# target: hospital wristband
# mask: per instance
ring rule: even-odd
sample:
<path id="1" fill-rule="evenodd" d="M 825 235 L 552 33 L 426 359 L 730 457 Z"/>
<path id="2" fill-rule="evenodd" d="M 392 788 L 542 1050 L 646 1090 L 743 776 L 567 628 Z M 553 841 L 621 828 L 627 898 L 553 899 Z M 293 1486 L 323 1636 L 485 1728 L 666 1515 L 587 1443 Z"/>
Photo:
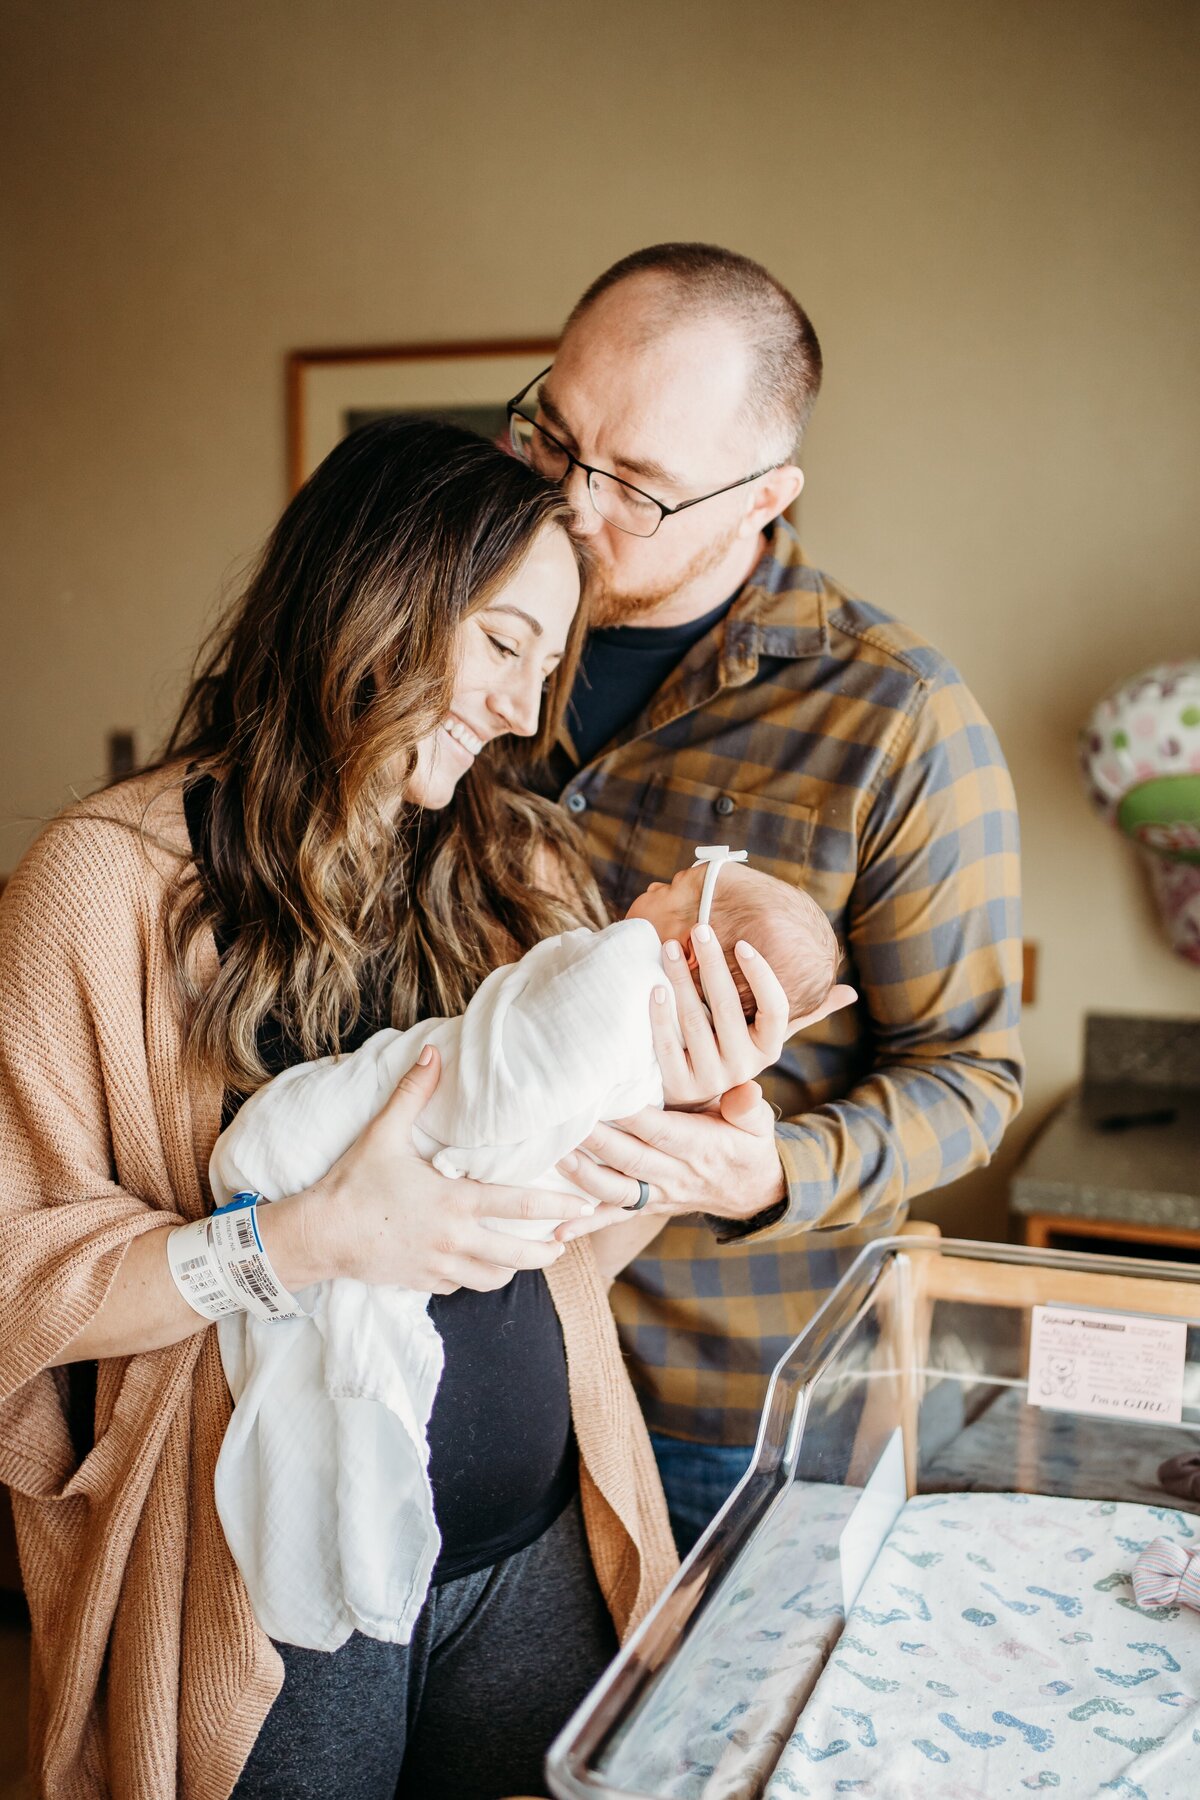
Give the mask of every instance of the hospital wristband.
<path id="1" fill-rule="evenodd" d="M 241 1311 L 270 1323 L 307 1316 L 293 1295 L 280 1282 L 265 1251 L 258 1228 L 257 1209 L 262 1200 L 261 1194 L 242 1192 L 206 1218 L 175 1229 L 167 1239 L 168 1266 L 177 1288 L 191 1307 L 205 1318 L 216 1319 Z"/>

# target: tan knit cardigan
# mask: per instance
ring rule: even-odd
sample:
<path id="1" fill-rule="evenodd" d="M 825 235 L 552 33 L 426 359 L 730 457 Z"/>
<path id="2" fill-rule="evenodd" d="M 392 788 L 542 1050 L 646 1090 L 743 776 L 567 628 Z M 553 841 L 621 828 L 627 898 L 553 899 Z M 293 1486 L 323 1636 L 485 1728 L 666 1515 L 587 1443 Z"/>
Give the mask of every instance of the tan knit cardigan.
<path id="1" fill-rule="evenodd" d="M 42 1793 L 63 1800 L 112 1794 L 123 1800 L 226 1800 L 282 1681 L 282 1663 L 253 1615 L 215 1514 L 212 1478 L 231 1406 L 212 1329 L 169 1348 L 100 1363 L 94 1450 L 78 1463 L 66 1428 L 64 1372 L 48 1369 L 99 1307 L 130 1243 L 141 1232 L 200 1216 L 209 1204 L 206 1170 L 221 1111 L 218 1084 L 184 1079 L 180 1017 L 169 974 L 163 928 L 165 885 L 189 853 L 177 772 L 136 779 L 69 812 L 42 833 L 0 901 L 0 1480 L 10 1484 L 34 1635 L 31 1758 Z M 547 1274 L 566 1345 L 587 1534 L 601 1588 L 622 1636 L 640 1619 L 676 1565 L 661 1490 L 588 1240 L 581 1240 Z M 202 975 L 217 968 L 210 941 Z"/>

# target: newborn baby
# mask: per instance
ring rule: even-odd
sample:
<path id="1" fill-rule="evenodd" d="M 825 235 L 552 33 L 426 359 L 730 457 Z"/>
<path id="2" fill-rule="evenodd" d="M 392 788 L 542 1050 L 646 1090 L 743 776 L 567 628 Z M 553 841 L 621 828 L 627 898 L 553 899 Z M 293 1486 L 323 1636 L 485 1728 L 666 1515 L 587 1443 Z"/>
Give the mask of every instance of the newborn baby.
<path id="1" fill-rule="evenodd" d="M 817 1010 L 834 984 L 839 951 L 827 919 L 810 898 L 718 848 L 698 851 L 699 863 L 636 898 L 625 919 L 598 932 L 580 928 L 547 940 L 485 980 L 461 1017 L 376 1033 L 355 1053 L 288 1068 L 249 1099 L 214 1146 L 209 1177 L 217 1206 L 248 1190 L 274 1200 L 310 1186 L 349 1148 L 429 1042 L 441 1053 L 442 1078 L 412 1132 L 417 1150 L 444 1173 L 497 1183 L 572 1191 L 555 1165 L 602 1121 L 618 1120 L 665 1098 L 650 1023 L 652 992 L 663 987 L 662 943 L 677 938 L 696 971 L 691 929 L 707 923 L 723 947 L 750 1013 L 754 1002 L 732 952 L 743 939 L 769 962 L 786 990 L 792 1020 Z M 427 1473 L 427 1426 L 442 1368 L 442 1345 L 427 1311 L 428 1295 L 341 1278 L 303 1291 L 306 1318 L 273 1325 L 241 1312 L 217 1321 L 222 1362 L 235 1405 L 216 1470 L 217 1510 L 261 1625 L 276 1639 L 316 1649 L 335 1649 L 353 1632 L 407 1643 L 440 1548 Z M 549 1237 L 555 1221 L 504 1221 L 508 1233 Z"/>
<path id="2" fill-rule="evenodd" d="M 674 938 L 685 948 L 688 964 L 699 988 L 697 957 L 690 940 L 694 924 L 708 922 L 724 953 L 747 1017 L 755 1016 L 755 999 L 734 953 L 734 945 L 743 939 L 765 958 L 783 987 L 789 1004 L 789 1020 L 803 1018 L 821 1006 L 834 985 L 840 958 L 838 943 L 826 915 L 807 893 L 745 865 L 745 852 L 701 861 L 675 875 L 669 884 L 655 882 L 631 904 L 625 918 L 649 920 L 662 943 Z M 710 886 L 708 910 L 703 906 L 705 884 L 714 880 L 716 870 L 724 876 L 718 886 Z"/>

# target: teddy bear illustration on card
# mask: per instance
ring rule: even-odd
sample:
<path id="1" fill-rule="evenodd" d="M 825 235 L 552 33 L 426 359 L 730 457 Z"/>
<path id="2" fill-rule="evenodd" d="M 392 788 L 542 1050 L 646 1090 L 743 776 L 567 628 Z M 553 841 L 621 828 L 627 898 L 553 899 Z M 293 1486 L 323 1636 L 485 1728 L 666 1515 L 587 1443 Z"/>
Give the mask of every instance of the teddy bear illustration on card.
<path id="1" fill-rule="evenodd" d="M 1050 1357 L 1041 1370 L 1039 1385 L 1041 1394 L 1045 1397 L 1060 1396 L 1067 1399 L 1074 1399 L 1077 1393 L 1078 1381 L 1075 1358 L 1059 1355 Z"/>

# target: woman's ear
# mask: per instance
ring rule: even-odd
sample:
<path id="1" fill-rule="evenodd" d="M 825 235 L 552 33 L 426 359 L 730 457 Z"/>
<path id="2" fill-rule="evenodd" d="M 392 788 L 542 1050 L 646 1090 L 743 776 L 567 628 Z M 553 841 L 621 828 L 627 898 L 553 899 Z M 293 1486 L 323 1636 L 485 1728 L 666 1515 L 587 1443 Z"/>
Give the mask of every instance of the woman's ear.
<path id="1" fill-rule="evenodd" d="M 688 970 L 695 972 L 698 967 L 698 958 L 689 930 L 685 947 L 685 959 Z"/>

